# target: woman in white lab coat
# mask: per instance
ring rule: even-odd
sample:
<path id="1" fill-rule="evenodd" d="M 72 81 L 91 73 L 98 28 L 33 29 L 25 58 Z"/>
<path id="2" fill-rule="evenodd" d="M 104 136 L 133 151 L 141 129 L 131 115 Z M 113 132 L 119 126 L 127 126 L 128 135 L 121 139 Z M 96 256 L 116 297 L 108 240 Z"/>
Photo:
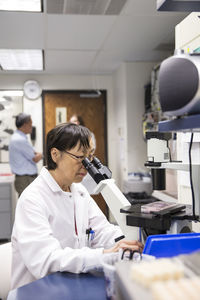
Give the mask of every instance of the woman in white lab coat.
<path id="1" fill-rule="evenodd" d="M 99 267 L 103 253 L 109 253 L 116 252 L 121 248 L 130 248 L 134 250 L 142 250 L 142 244 L 136 241 L 128 241 L 122 240 L 117 243 L 113 242 L 115 238 L 119 237 L 122 233 L 118 226 L 110 224 L 82 184 L 80 183 L 87 172 L 82 164 L 82 160 L 87 156 L 91 161 L 94 153 L 94 149 L 91 137 L 91 133 L 87 128 L 78 125 L 65 123 L 57 126 L 48 133 L 47 137 L 46 154 L 47 166 L 42 168 L 40 175 L 25 189 L 17 203 L 15 221 L 11 240 L 13 249 L 12 278 L 11 287 L 16 288 L 57 271 L 67 271 L 76 273 L 85 272 Z"/>

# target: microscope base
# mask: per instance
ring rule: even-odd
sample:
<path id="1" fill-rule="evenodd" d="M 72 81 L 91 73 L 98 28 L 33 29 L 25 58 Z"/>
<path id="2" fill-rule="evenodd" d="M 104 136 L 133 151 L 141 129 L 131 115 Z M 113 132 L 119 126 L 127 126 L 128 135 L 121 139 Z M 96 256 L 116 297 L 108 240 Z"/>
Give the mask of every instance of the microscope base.
<path id="1" fill-rule="evenodd" d="M 175 220 L 171 222 L 170 230 L 166 232 L 168 233 L 166 234 L 172 234 L 187 233 L 192 232 L 192 222 L 188 220 Z"/>
<path id="2" fill-rule="evenodd" d="M 123 209 L 124 210 L 120 212 L 126 213 L 126 219 L 127 225 L 132 226 L 138 227 L 142 228 L 147 237 L 148 235 L 161 234 L 176 234 L 180 233 L 191 232 L 192 228 L 192 206 L 190 205 L 186 205 L 186 207 L 184 211 L 177 212 L 173 214 L 161 215 L 156 215 L 151 213 L 147 214 L 142 213 L 138 212 L 134 212 Z"/>

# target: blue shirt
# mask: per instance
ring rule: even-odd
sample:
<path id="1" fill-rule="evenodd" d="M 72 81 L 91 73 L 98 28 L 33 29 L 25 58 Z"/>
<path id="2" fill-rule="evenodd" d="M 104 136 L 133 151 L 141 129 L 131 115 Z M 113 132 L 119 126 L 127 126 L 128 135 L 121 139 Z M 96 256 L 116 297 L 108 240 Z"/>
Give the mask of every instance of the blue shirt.
<path id="1" fill-rule="evenodd" d="M 30 144 L 28 141 L 26 134 L 19 130 L 16 130 L 12 136 L 9 145 L 9 160 L 12 173 L 19 175 L 32 175 L 37 174 L 37 168 L 36 163 L 32 160 L 35 155 L 35 153 L 34 149 Z"/>

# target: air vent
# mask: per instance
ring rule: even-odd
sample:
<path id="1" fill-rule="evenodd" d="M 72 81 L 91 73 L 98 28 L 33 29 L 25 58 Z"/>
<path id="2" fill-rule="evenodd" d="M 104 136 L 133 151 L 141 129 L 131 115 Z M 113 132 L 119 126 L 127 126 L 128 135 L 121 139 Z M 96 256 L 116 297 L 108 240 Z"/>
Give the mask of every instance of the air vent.
<path id="1" fill-rule="evenodd" d="M 69 14 L 90 15 L 119 15 L 121 12 L 127 0 L 56 0 L 58 1 L 52 0 L 47 0 L 47 13 L 50 14 Z"/>
<path id="2" fill-rule="evenodd" d="M 99 90 L 89 90 L 91 91 L 86 91 L 81 93 L 80 96 L 80 98 L 99 98 L 101 95 L 101 91 Z"/>

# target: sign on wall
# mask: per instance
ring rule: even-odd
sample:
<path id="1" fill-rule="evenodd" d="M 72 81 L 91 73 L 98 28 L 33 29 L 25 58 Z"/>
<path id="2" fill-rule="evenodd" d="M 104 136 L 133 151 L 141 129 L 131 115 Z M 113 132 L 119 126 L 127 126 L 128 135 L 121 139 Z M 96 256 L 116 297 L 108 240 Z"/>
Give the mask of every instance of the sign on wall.
<path id="1" fill-rule="evenodd" d="M 56 107 L 56 125 L 67 122 L 67 108 L 65 107 Z"/>

